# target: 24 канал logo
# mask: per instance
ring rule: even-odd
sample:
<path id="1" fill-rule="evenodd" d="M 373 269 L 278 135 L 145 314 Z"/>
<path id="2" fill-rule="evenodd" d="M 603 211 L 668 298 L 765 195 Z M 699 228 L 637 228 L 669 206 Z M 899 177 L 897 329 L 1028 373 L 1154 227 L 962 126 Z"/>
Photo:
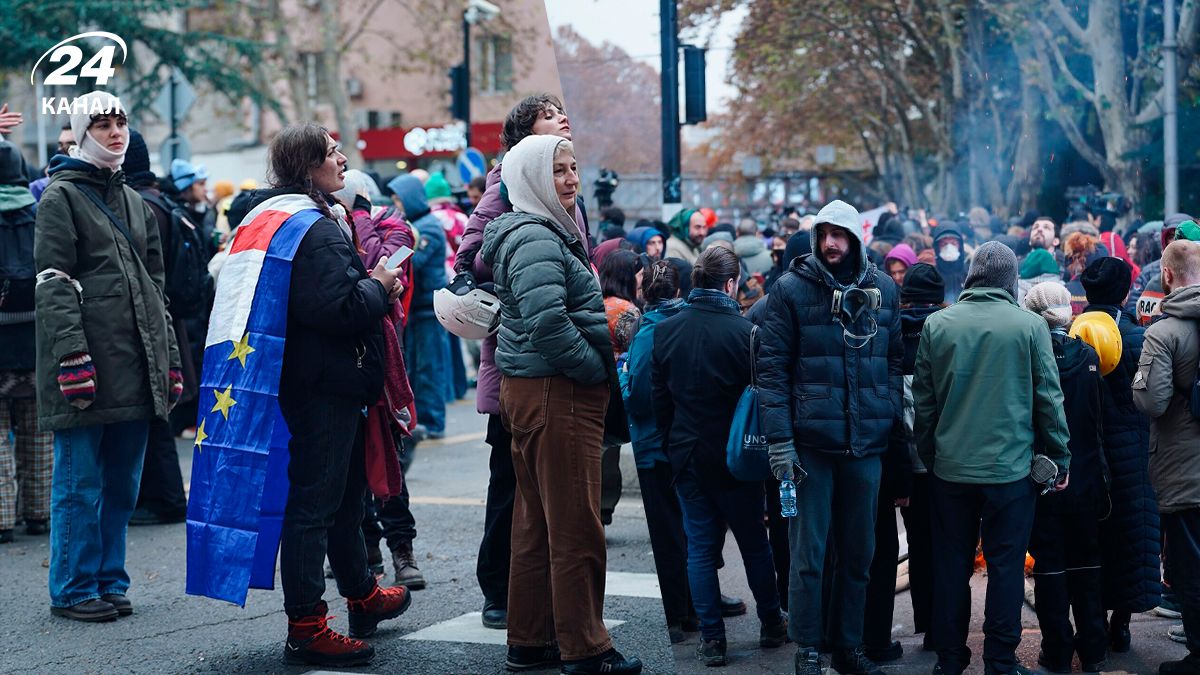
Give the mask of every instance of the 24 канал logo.
<path id="1" fill-rule="evenodd" d="M 80 78 L 95 80 L 95 85 L 102 87 L 116 74 L 113 65 L 117 46 L 121 48 L 121 64 L 127 59 L 127 46 L 122 38 L 112 33 L 100 31 L 92 31 L 75 35 L 60 42 L 45 52 L 38 60 L 31 71 L 30 83 L 36 85 L 37 72 L 43 61 L 62 64 L 46 75 L 44 85 L 75 86 Z M 39 108 L 43 114 L 71 114 L 74 110 L 77 99 L 70 97 L 42 97 Z M 103 44 L 84 62 L 84 49 L 73 43 L 80 40 L 85 46 L 94 47 L 98 42 L 108 41 L 115 44 Z M 111 106 L 90 112 L 110 112 Z M 112 99 L 121 110 L 120 101 L 113 95 Z M 101 105 L 97 99 L 93 104 Z M 78 105 L 86 105 L 81 100 Z"/>

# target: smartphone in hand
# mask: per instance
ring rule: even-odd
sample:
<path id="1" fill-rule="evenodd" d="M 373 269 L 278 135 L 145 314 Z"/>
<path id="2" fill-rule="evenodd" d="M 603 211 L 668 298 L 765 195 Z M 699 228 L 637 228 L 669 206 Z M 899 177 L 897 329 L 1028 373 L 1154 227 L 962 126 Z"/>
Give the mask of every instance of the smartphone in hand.
<path id="1" fill-rule="evenodd" d="M 385 263 L 385 267 L 390 270 L 394 270 L 406 261 L 414 254 L 414 250 L 407 246 L 401 246 L 398 250 L 389 257 Z"/>

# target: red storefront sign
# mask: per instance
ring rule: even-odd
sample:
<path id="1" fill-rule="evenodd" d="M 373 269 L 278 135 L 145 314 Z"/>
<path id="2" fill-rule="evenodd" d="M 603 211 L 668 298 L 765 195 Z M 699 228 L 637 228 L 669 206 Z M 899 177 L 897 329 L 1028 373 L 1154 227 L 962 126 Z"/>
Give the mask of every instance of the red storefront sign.
<path id="1" fill-rule="evenodd" d="M 432 149 L 416 154 L 406 147 L 405 138 L 413 129 L 442 129 L 445 125 L 428 127 L 402 127 L 359 130 L 359 140 L 366 146 L 360 151 L 364 160 L 410 160 L 420 158 L 440 158 L 457 156 L 461 150 L 443 151 Z M 479 122 L 471 124 L 471 146 L 477 148 L 487 156 L 495 156 L 501 152 L 500 137 L 502 122 Z"/>

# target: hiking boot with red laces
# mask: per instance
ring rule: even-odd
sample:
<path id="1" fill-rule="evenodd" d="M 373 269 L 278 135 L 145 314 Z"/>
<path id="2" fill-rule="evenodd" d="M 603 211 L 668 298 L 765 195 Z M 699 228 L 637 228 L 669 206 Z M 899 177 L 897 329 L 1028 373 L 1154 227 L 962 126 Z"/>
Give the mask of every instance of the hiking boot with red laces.
<path id="1" fill-rule="evenodd" d="M 285 647 L 285 660 L 290 663 L 324 666 L 352 666 L 369 664 L 374 655 L 374 648 L 361 641 L 341 635 L 329 628 L 326 604 L 321 602 L 312 615 L 293 619 L 289 617 L 288 626 L 288 636 Z"/>
<path id="2" fill-rule="evenodd" d="M 380 622 L 397 617 L 406 611 L 411 603 L 411 596 L 407 588 L 400 586 L 384 588 L 377 585 L 368 595 L 359 599 L 346 599 L 349 615 L 349 634 L 356 638 L 365 638 L 374 634 Z"/>

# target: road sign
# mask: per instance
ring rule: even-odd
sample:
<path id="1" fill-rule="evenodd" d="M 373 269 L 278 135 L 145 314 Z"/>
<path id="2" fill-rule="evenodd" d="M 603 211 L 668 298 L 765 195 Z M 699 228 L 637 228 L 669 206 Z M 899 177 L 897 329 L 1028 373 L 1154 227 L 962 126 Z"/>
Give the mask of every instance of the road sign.
<path id="1" fill-rule="evenodd" d="M 169 174 L 172 161 L 177 158 L 190 161 L 192 153 L 190 144 L 185 137 L 179 135 L 172 137 L 168 137 L 163 143 L 160 149 L 160 161 L 164 174 Z"/>
<path id="2" fill-rule="evenodd" d="M 180 124 L 196 99 L 196 93 L 186 78 L 178 68 L 174 68 L 155 101 L 155 109 L 163 120 L 173 126 Z"/>
<path id="3" fill-rule="evenodd" d="M 458 156 L 457 165 L 462 182 L 465 184 L 469 183 L 473 178 L 486 175 L 487 171 L 486 160 L 482 152 L 473 147 L 469 147 Z"/>

